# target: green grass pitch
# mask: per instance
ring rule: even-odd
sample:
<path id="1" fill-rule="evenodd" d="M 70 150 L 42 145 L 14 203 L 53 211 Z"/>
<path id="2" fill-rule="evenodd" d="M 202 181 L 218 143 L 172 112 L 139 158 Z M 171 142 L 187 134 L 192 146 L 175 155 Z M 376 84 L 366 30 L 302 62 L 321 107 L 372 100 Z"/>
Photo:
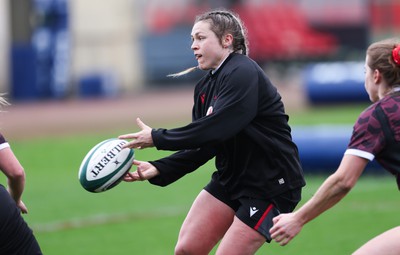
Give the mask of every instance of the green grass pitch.
<path id="1" fill-rule="evenodd" d="M 45 254 L 63 255 L 120 254 L 162 255 L 172 254 L 180 226 L 192 202 L 198 193 L 207 182 L 214 168 L 212 162 L 168 187 L 162 188 L 150 185 L 146 182 L 124 183 L 107 192 L 96 194 L 85 191 L 80 185 L 78 179 L 78 168 L 86 152 L 99 141 L 124 133 L 94 134 L 11 142 L 12 148 L 25 168 L 27 175 L 27 185 L 23 199 L 28 207 L 30 213 L 24 217 L 33 230 Z M 264 245 L 257 254 L 322 254 L 326 255 L 349 254 L 372 237 L 398 224 L 397 218 L 399 209 L 398 200 L 399 195 L 394 179 L 384 174 L 384 176 L 363 176 L 355 188 L 341 203 L 306 226 L 297 238 L 284 248 L 274 243 Z M 303 201 L 308 200 L 327 176 L 307 176 L 307 185 L 303 193 Z M 170 152 L 161 152 L 153 149 L 135 151 L 138 160 L 149 160 L 161 157 Z M 294 123 L 310 123 L 301 116 L 298 120 L 293 117 Z M 357 113 L 350 116 L 352 122 L 358 115 L 358 108 Z M 0 182 L 5 185 L 5 179 L 1 177 Z"/>

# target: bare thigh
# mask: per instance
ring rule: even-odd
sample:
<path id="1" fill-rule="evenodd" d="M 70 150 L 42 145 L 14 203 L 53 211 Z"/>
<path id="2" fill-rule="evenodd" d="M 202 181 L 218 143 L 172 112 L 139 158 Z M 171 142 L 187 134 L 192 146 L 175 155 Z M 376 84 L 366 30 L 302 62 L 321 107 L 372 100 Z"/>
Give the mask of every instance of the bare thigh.
<path id="1" fill-rule="evenodd" d="M 179 235 L 178 242 L 175 249 L 175 254 L 208 254 L 224 235 L 231 225 L 235 214 L 234 210 L 204 190 L 202 190 L 195 200 L 181 228 Z"/>
<path id="2" fill-rule="evenodd" d="M 389 230 L 372 239 L 357 250 L 353 255 L 367 255 L 371 254 L 390 255 L 400 255 L 400 226 Z"/>
<path id="3" fill-rule="evenodd" d="M 224 237 L 223 238 L 216 253 L 221 255 L 225 254 L 234 255 L 251 255 L 255 253 L 266 241 L 265 237 L 244 223 L 238 218 L 234 216 L 234 221 Z"/>

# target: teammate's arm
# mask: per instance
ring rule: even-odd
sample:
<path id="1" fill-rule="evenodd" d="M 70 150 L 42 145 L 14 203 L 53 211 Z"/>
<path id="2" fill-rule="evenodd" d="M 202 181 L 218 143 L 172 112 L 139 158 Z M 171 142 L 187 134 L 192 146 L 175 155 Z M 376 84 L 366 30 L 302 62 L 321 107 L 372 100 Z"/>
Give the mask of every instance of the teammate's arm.
<path id="1" fill-rule="evenodd" d="M 270 231 L 272 238 L 281 245 L 285 245 L 293 239 L 301 230 L 304 224 L 312 220 L 339 202 L 354 186 L 369 161 L 366 159 L 352 155 L 344 155 L 344 156 L 340 165 L 336 172 L 326 179 L 313 197 L 299 209 L 292 213 L 279 215 L 273 219 L 274 225 Z"/>
<path id="2" fill-rule="evenodd" d="M 25 205 L 21 200 L 22 194 L 24 190 L 25 184 L 25 174 L 24 170 L 22 166 L 14 154 L 10 147 L 6 147 L 0 150 L 0 169 L 7 177 L 8 186 L 8 190 L 11 196 L 15 201 L 20 209 L 22 213 L 28 213 L 27 209 Z"/>

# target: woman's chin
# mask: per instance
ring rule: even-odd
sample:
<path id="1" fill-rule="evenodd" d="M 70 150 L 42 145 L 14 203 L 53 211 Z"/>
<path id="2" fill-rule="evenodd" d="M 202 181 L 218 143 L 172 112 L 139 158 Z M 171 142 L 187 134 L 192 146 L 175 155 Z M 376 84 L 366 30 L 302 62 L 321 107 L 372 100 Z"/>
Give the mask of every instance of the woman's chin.
<path id="1" fill-rule="evenodd" d="M 198 63 L 198 68 L 201 70 L 209 70 L 210 68 L 210 67 L 199 62 Z"/>

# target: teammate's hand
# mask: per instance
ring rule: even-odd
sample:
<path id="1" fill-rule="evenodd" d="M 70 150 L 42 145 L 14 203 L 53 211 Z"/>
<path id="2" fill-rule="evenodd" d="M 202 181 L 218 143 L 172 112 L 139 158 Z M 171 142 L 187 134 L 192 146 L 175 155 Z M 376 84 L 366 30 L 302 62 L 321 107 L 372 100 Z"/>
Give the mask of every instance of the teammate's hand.
<path id="1" fill-rule="evenodd" d="M 21 211 L 21 213 L 26 214 L 28 213 L 28 209 L 27 208 L 23 202 L 22 200 L 18 200 L 20 201 L 16 202 L 17 206 Z"/>
<path id="2" fill-rule="evenodd" d="M 152 128 L 143 123 L 140 119 L 141 118 L 137 118 L 136 121 L 137 124 L 141 130 L 141 131 L 134 133 L 129 134 L 121 135 L 117 138 L 122 139 L 134 139 L 125 145 L 124 144 L 123 148 L 135 148 L 140 149 L 144 148 L 153 147 L 154 146 L 152 136 L 151 134 Z"/>
<path id="3" fill-rule="evenodd" d="M 137 170 L 133 172 L 129 172 L 124 176 L 123 180 L 127 182 L 142 181 L 150 179 L 158 175 L 159 173 L 158 169 L 154 166 L 148 162 L 135 160 L 134 159 L 133 163 L 137 168 Z"/>
<path id="4" fill-rule="evenodd" d="M 282 246 L 283 246 L 289 243 L 301 230 L 303 226 L 297 218 L 295 213 L 290 213 L 286 214 L 281 214 L 273 218 L 273 222 L 274 224 L 273 226 L 270 230 L 271 238 L 273 239 Z"/>

